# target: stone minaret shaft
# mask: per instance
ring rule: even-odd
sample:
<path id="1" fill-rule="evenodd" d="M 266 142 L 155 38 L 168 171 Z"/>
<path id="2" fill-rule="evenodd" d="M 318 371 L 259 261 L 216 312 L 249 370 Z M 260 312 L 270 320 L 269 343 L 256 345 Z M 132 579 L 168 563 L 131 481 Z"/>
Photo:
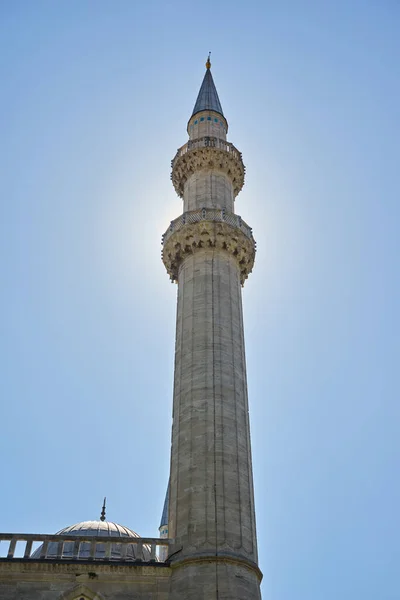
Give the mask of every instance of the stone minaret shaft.
<path id="1" fill-rule="evenodd" d="M 175 539 L 171 598 L 241 599 L 260 598 L 259 583 L 261 575 L 258 568 L 246 373 L 241 288 L 254 264 L 255 246 L 251 228 L 234 212 L 234 199 L 243 186 L 245 170 L 240 152 L 226 140 L 227 125 L 207 61 L 207 69 L 192 116 L 188 124 L 189 142 L 179 149 L 172 163 L 172 182 L 184 205 L 184 213 L 172 223 L 163 237 L 163 261 L 172 280 L 178 282 L 178 289 L 169 512 L 169 537 Z"/>

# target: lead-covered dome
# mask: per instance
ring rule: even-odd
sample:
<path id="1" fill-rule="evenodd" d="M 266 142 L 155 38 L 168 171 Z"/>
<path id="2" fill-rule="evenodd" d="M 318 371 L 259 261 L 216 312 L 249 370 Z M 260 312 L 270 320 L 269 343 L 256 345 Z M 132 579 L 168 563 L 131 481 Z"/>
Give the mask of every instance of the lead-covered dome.
<path id="1" fill-rule="evenodd" d="M 115 538 L 115 543 L 111 544 L 110 560 L 117 560 L 121 558 L 121 550 L 122 544 L 118 542 L 118 538 L 131 538 L 136 539 L 141 537 L 137 533 L 126 527 L 113 522 L 102 520 L 97 520 L 93 521 L 84 521 L 62 529 L 54 535 L 77 537 L 96 537 Z M 81 542 L 78 555 L 74 554 L 74 541 L 66 541 L 63 545 L 61 559 L 89 559 L 91 546 L 90 542 Z M 126 554 L 123 560 L 141 560 L 146 562 L 150 560 L 150 549 L 148 545 L 143 545 L 140 556 L 137 555 L 137 544 L 127 544 Z M 46 557 L 48 559 L 54 559 L 58 558 L 58 542 L 49 542 Z M 98 541 L 96 545 L 95 559 L 105 559 L 106 555 L 106 545 Z M 40 559 L 42 545 L 32 554 L 32 558 Z"/>
<path id="2" fill-rule="evenodd" d="M 117 523 L 104 520 L 95 520 L 93 521 L 85 521 L 62 529 L 55 534 L 58 535 L 68 535 L 70 534 L 78 536 L 98 536 L 121 537 L 130 537 L 137 538 L 141 537 L 137 533 L 130 529 Z"/>

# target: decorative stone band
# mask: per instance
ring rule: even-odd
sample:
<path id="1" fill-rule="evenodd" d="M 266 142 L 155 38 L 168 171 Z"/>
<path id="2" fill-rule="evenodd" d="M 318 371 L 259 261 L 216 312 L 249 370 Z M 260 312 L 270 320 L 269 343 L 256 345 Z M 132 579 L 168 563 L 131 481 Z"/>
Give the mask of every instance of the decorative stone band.
<path id="1" fill-rule="evenodd" d="M 240 272 L 240 279 L 242 286 L 251 272 L 254 264 L 256 248 L 256 243 L 253 237 L 251 229 L 239 216 L 224 210 L 204 208 L 200 210 L 186 212 L 172 222 L 162 238 L 163 249 L 162 254 L 163 261 L 171 280 L 177 283 L 180 265 L 186 257 L 201 249 L 212 248 L 226 251 L 236 258 Z"/>
<path id="2" fill-rule="evenodd" d="M 190 175 L 201 169 L 210 168 L 214 168 L 224 172 L 230 177 L 233 185 L 234 196 L 236 197 L 244 185 L 245 167 L 242 160 L 242 154 L 230 143 L 218 138 L 206 136 L 198 139 L 188 141 L 185 145 L 178 149 L 177 153 L 171 163 L 172 170 L 171 179 L 177 193 L 180 197 L 183 197 L 184 189 L 184 185 Z"/>
<path id="3" fill-rule="evenodd" d="M 179 552 L 174 559 L 172 554 L 171 557 L 171 568 L 175 570 L 190 564 L 202 563 L 206 562 L 208 563 L 212 562 L 231 563 L 231 564 L 244 567 L 255 573 L 255 574 L 260 583 L 263 578 L 262 572 L 255 562 L 241 556 L 223 552 L 218 552 L 218 554 L 208 554 L 206 553 L 180 558 Z"/>

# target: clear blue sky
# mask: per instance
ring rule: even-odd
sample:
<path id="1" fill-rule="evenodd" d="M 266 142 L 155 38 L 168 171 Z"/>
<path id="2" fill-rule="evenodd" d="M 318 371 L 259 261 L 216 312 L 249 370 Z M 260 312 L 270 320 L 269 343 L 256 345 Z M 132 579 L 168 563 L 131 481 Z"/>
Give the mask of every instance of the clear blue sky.
<path id="1" fill-rule="evenodd" d="M 183 208 L 170 183 L 170 159 L 187 138 L 186 125 L 202 80 L 207 52 L 212 49 L 213 76 L 230 126 L 229 139 L 242 151 L 247 169 L 246 185 L 236 202 L 236 211 L 253 227 L 258 246 L 255 270 L 243 289 L 260 563 L 264 573 L 263 596 L 272 600 L 399 600 L 399 481 L 399 357 L 400 5 L 394 0 L 227 2 L 202 3 L 120 0 L 2 1 L 0 7 L 0 181 L 1 199 L 0 266 L 1 464 L 0 531 L 50 533 L 78 521 L 99 517 L 103 495 L 108 496 L 108 517 L 146 535 L 156 535 L 168 476 L 172 396 L 176 287 L 170 284 L 160 258 L 160 235 Z"/>

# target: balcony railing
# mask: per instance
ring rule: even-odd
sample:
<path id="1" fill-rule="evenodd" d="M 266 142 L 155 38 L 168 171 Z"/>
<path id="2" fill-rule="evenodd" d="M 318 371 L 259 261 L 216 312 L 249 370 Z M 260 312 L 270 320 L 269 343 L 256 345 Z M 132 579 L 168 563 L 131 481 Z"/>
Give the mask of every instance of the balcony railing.
<path id="1" fill-rule="evenodd" d="M 0 534 L 0 561 L 12 560 L 71 561 L 113 561 L 134 563 L 139 562 L 143 564 L 148 563 L 162 562 L 169 553 L 170 539 L 97 536 L 80 536 L 64 534 L 56 535 L 28 534 Z"/>
<path id="2" fill-rule="evenodd" d="M 171 222 L 169 227 L 162 237 L 162 244 L 164 245 L 169 238 L 174 232 L 180 230 L 185 224 L 196 223 L 202 221 L 224 222 L 232 226 L 241 230 L 248 238 L 253 239 L 252 232 L 252 228 L 245 223 L 240 216 L 233 213 L 228 212 L 224 209 L 203 208 L 193 211 L 189 211 L 184 213 L 179 217 Z"/>
<path id="3" fill-rule="evenodd" d="M 189 151 L 199 148 L 208 147 L 212 147 L 223 150 L 229 153 L 233 156 L 238 160 L 242 161 L 242 154 L 233 144 L 219 138 L 210 136 L 206 136 L 193 140 L 189 140 L 187 143 L 177 150 L 177 152 L 174 158 L 171 162 L 171 167 L 173 168 L 177 160 Z"/>

